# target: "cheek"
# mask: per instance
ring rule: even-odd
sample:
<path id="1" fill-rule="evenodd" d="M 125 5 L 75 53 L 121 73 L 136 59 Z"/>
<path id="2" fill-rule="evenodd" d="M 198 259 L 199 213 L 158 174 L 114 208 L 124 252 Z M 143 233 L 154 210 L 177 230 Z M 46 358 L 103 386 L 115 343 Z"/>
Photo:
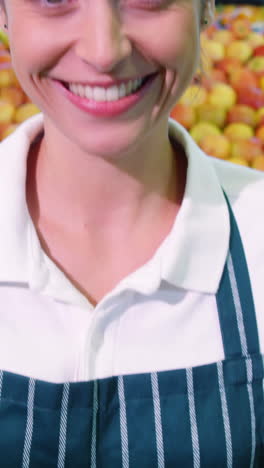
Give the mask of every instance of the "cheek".
<path id="1" fill-rule="evenodd" d="M 199 59 L 199 52 L 200 48 L 199 43 L 199 27 L 195 14 L 186 9 L 181 12 L 176 12 L 168 18 L 168 21 L 164 22 L 162 29 L 164 32 L 161 36 L 156 33 L 157 29 L 148 34 L 145 34 L 139 48 L 141 50 L 147 49 L 147 55 L 155 61 L 158 66 L 173 71 L 177 71 L 177 74 L 185 74 L 185 69 L 187 68 L 191 70 L 196 67 Z"/>
<path id="2" fill-rule="evenodd" d="M 170 54 L 167 58 L 167 62 L 169 67 L 174 70 L 176 69 L 178 74 L 185 74 L 185 68 L 191 69 L 196 66 L 199 55 L 199 32 L 196 23 L 195 18 L 189 18 L 189 16 L 186 20 L 178 24 L 177 30 L 174 35 L 170 42 L 170 46 L 168 47 L 168 51 L 170 50 Z"/>
<path id="3" fill-rule="evenodd" d="M 175 21 L 172 33 L 164 35 L 164 40 L 157 44 L 155 48 L 159 63 L 164 70 L 164 79 L 162 89 L 162 96 L 160 110 L 169 113 L 190 83 L 196 71 L 199 64 L 200 48 L 200 35 L 199 26 L 195 14 L 187 14 L 182 16 Z"/>
<path id="4" fill-rule="evenodd" d="M 51 68 L 55 60 L 54 53 L 54 40 L 52 40 L 53 35 L 49 33 L 49 29 L 40 23 L 36 24 L 36 20 L 29 20 L 21 25 L 19 20 L 14 20 L 10 26 L 10 47 L 13 67 L 19 79 L 28 80 L 30 75 L 36 74 L 46 69 Z M 21 37 L 19 41 L 15 38 Z"/>

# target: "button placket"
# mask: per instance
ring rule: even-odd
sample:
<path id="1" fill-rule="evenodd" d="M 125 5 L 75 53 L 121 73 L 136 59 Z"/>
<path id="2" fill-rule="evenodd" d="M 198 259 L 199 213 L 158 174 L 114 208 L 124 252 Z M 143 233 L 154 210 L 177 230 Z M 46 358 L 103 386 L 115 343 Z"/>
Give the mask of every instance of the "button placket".
<path id="1" fill-rule="evenodd" d="M 82 380 L 92 380 L 101 376 L 109 376 L 113 374 L 114 366 L 115 343 L 116 331 L 119 327 L 119 318 L 120 314 L 124 308 L 124 301 L 120 300 L 124 292 L 123 290 L 122 292 L 105 298 L 101 303 L 96 306 L 93 312 L 93 317 L 86 335 L 83 353 L 82 365 L 80 366 L 81 376 Z M 98 368 L 98 358 L 100 353 L 107 353 L 106 357 L 103 361 L 105 366 L 103 370 Z M 114 327 L 115 331 L 113 332 L 112 326 Z M 102 351 L 102 347 L 106 348 Z"/>

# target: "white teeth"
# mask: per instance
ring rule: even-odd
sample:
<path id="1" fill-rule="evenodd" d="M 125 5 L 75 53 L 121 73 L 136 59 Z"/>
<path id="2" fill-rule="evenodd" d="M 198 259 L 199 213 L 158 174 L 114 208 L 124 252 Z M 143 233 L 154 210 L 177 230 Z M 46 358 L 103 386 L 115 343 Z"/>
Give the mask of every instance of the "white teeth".
<path id="1" fill-rule="evenodd" d="M 94 89 L 93 87 L 93 100 L 100 102 L 102 102 L 106 100 L 106 92 L 103 88 L 99 87 L 95 87 Z"/>
<path id="2" fill-rule="evenodd" d="M 87 86 L 85 87 L 83 87 L 83 88 L 85 92 L 85 94 L 84 92 L 86 98 L 89 99 L 93 99 L 93 91 L 91 87 Z M 70 88 L 71 90 L 71 87 Z M 73 92 L 74 94 L 74 91 Z"/>
<path id="3" fill-rule="evenodd" d="M 108 88 L 106 91 L 107 101 L 109 102 L 118 100 L 119 96 L 119 91 L 117 86 L 115 86 Z"/>
<path id="4" fill-rule="evenodd" d="M 124 82 L 119 86 L 113 86 L 109 88 L 85 86 L 79 84 L 71 83 L 69 84 L 69 88 L 72 93 L 85 98 L 99 102 L 110 102 L 115 101 L 129 95 L 134 92 L 142 85 L 143 79 L 139 78 L 140 79 L 131 80 L 125 84 Z"/>
<path id="5" fill-rule="evenodd" d="M 78 93 L 78 85 L 74 84 L 73 83 L 73 87 L 72 91 L 76 94 Z"/>
<path id="6" fill-rule="evenodd" d="M 119 97 L 121 97 L 121 98 L 126 96 L 126 87 L 124 83 L 120 86 L 119 93 Z"/>
<path id="7" fill-rule="evenodd" d="M 78 92 L 79 96 L 84 97 L 85 97 L 85 90 L 83 86 L 79 85 L 78 86 Z"/>

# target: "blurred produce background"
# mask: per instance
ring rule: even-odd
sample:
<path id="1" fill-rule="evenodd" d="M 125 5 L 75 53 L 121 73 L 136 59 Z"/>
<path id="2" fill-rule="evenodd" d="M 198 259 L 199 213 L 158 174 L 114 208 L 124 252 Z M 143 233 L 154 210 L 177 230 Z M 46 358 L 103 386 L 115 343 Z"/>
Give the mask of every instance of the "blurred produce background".
<path id="1" fill-rule="evenodd" d="M 244 5 L 244 0 L 240 0 L 240 5 L 217 5 L 216 22 L 202 33 L 202 65 L 191 84 L 173 110 L 171 116 L 186 128 L 201 148 L 209 155 L 264 171 L 264 9 L 263 0 L 255 0 L 255 5 Z M 11 65 L 7 35 L 0 29 L 0 141 L 7 137 L 21 122 L 40 111 L 22 91 Z"/>
<path id="2" fill-rule="evenodd" d="M 188 130 L 201 148 L 210 155 L 264 171 L 264 5 L 259 7 L 250 5 L 218 5 L 215 23 L 202 34 L 202 66 L 192 83 L 173 110 L 171 116 L 178 121 Z"/>

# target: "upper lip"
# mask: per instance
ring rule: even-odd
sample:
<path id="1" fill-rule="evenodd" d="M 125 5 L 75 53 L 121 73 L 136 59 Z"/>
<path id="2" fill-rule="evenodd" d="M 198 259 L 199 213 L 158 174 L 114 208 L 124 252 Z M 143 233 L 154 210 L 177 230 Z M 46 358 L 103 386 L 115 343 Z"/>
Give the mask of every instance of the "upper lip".
<path id="1" fill-rule="evenodd" d="M 83 82 L 79 80 L 73 80 L 69 81 L 59 80 L 66 84 L 72 83 L 77 84 L 84 86 L 96 87 L 96 86 L 100 87 L 109 88 L 113 86 L 118 86 L 123 83 L 125 84 L 129 82 L 129 81 L 133 81 L 137 79 L 143 79 L 147 77 L 148 76 L 156 74 L 154 73 L 150 73 L 152 74 L 147 74 L 140 76 L 133 77 L 120 79 L 118 80 L 96 81 L 90 82 Z"/>

